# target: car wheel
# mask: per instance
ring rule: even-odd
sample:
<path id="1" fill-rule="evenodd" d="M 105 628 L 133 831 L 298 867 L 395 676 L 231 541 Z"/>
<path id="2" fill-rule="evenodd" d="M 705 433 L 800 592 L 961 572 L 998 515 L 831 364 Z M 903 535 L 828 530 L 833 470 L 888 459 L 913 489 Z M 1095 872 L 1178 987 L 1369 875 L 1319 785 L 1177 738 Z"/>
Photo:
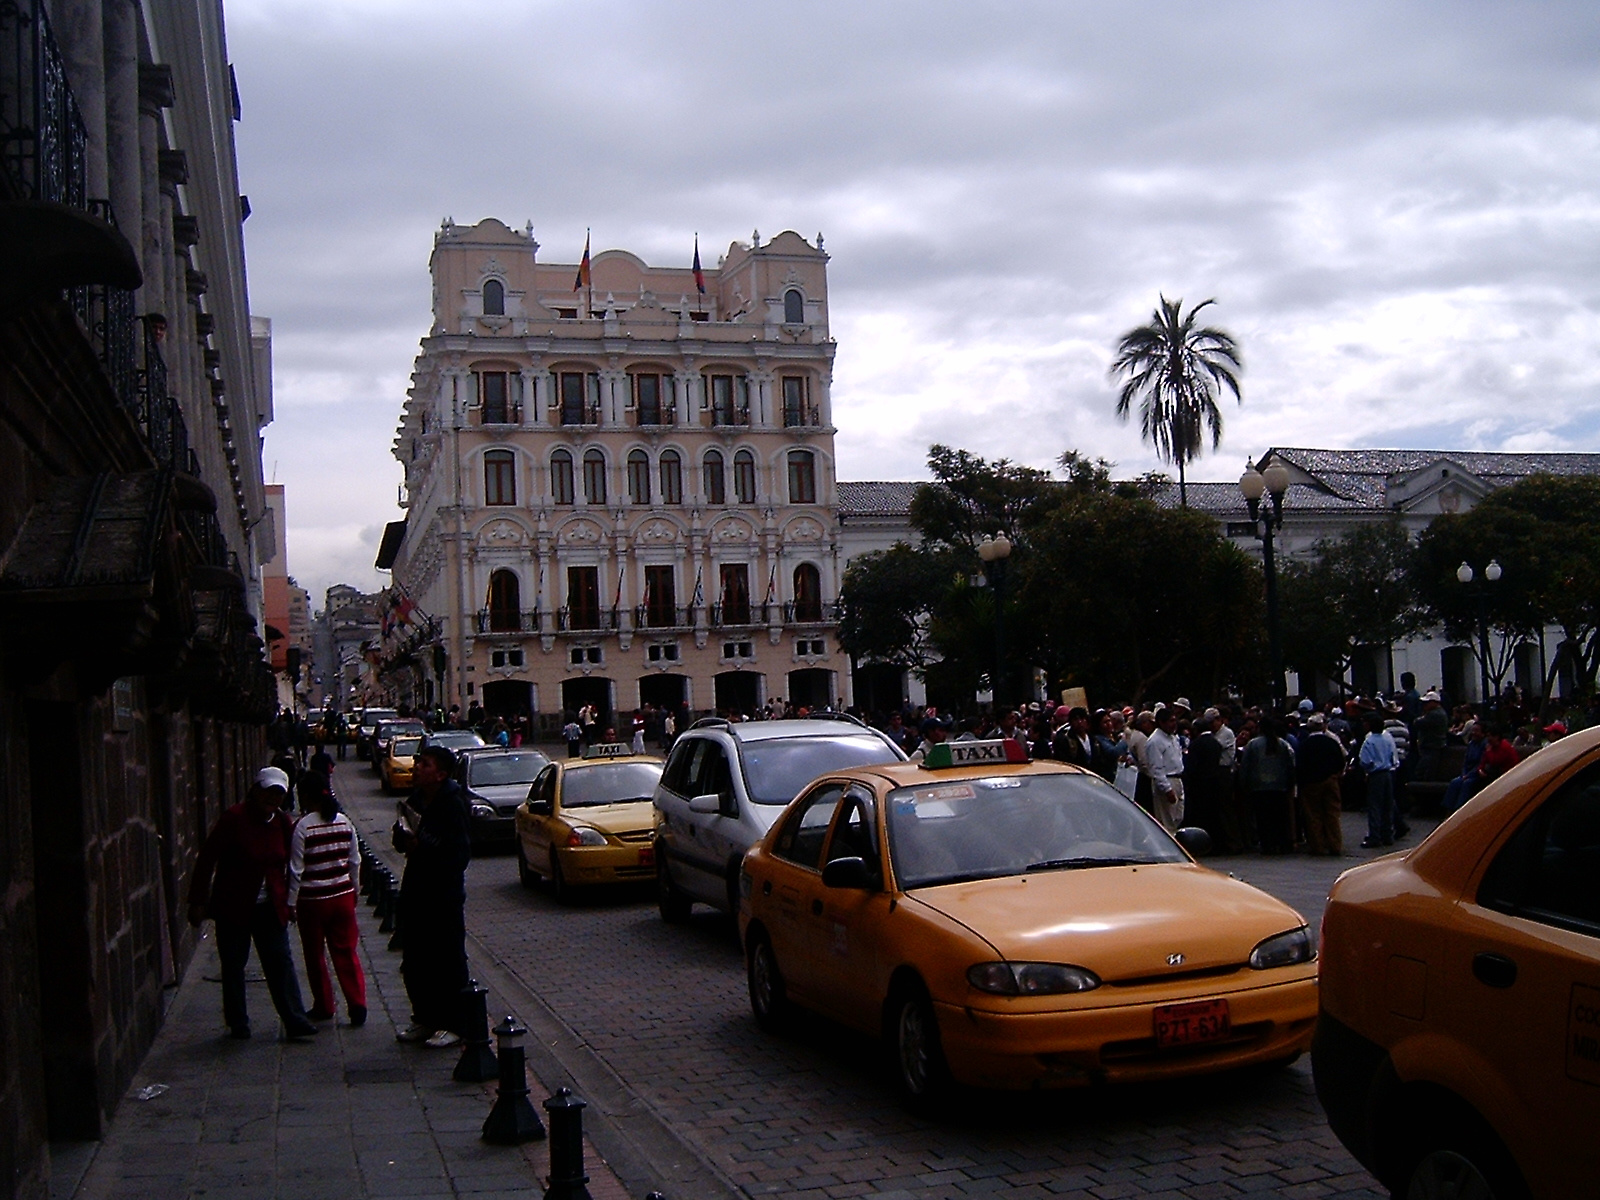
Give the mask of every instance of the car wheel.
<path id="1" fill-rule="evenodd" d="M 559 856 L 552 850 L 550 872 L 548 880 L 551 896 L 559 902 L 565 903 L 571 900 L 571 888 L 566 882 L 561 868 Z"/>
<path id="2" fill-rule="evenodd" d="M 927 1113 L 937 1108 L 948 1098 L 951 1088 L 950 1076 L 942 1051 L 936 1017 L 929 998 L 920 985 L 909 985 L 900 990 L 891 1006 L 889 1035 L 896 1083 L 904 1104 L 914 1112 Z"/>
<path id="3" fill-rule="evenodd" d="M 657 869 L 658 905 L 661 917 L 667 924 L 683 924 L 689 920 L 692 908 L 692 901 L 678 889 L 673 881 L 664 854 L 658 846 L 656 857 Z"/>
<path id="4" fill-rule="evenodd" d="M 1502 1194 L 1496 1191 L 1484 1171 L 1467 1157 L 1455 1150 L 1437 1149 L 1423 1156 L 1413 1169 L 1405 1194 L 1405 1200 L 1503 1200 Z"/>
<path id="5" fill-rule="evenodd" d="M 537 882 L 538 877 L 527 862 L 526 855 L 519 835 L 516 842 L 516 855 L 519 881 L 524 888 L 533 888 Z"/>
<path id="6" fill-rule="evenodd" d="M 751 938 L 747 960 L 747 981 L 752 1010 L 759 1026 L 769 1033 L 780 1032 L 787 1024 L 790 1013 L 785 984 L 769 940 L 764 932 L 758 929 Z"/>

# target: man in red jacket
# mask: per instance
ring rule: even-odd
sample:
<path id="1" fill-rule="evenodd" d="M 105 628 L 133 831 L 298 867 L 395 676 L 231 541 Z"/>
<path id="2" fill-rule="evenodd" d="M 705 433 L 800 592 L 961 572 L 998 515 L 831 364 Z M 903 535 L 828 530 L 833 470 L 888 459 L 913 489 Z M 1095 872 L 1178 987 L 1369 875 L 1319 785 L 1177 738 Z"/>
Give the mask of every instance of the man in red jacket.
<path id="1" fill-rule="evenodd" d="M 210 832 L 197 858 L 189 893 L 189 922 L 197 928 L 208 915 L 215 921 L 222 978 L 224 1017 L 234 1039 L 251 1037 L 243 974 L 253 940 L 274 1005 L 291 1040 L 316 1035 L 317 1027 L 306 1017 L 288 942 L 287 867 L 290 855 L 292 826 L 286 811 L 289 781 L 284 771 L 270 766 L 259 771 L 245 801 L 226 810 Z"/>

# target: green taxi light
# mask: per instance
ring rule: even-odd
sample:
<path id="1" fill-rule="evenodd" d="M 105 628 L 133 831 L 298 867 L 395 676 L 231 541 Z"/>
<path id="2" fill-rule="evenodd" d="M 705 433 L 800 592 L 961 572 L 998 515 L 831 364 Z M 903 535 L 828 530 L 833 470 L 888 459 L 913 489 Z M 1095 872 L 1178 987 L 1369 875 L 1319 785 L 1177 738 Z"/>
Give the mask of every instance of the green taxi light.
<path id="1" fill-rule="evenodd" d="M 946 769 L 956 767 L 991 764 L 1016 764 L 1029 762 L 1026 748 L 1016 739 L 992 739 L 940 743 L 930 748 L 925 754 L 922 765 L 925 769 Z"/>

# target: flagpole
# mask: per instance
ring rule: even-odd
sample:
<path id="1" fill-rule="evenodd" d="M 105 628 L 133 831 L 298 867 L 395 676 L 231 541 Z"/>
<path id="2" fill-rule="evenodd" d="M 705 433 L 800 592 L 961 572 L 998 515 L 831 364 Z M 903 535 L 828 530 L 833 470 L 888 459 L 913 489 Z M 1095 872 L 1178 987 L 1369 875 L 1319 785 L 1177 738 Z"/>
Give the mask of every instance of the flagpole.
<path id="1" fill-rule="evenodd" d="M 585 272 L 587 292 L 587 302 L 589 318 L 592 319 L 594 315 L 593 308 L 592 263 L 590 257 L 590 239 L 591 232 L 586 226 L 585 262 L 586 268 Z"/>

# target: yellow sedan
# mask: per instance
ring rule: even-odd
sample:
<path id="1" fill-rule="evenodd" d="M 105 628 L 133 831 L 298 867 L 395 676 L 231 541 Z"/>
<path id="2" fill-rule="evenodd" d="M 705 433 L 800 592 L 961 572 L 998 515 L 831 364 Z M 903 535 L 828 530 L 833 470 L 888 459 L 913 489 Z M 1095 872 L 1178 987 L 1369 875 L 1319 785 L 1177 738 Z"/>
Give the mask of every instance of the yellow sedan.
<path id="1" fill-rule="evenodd" d="M 413 775 L 414 757 L 422 742 L 421 737 L 392 737 L 377 763 L 384 791 L 390 793 L 409 790 L 413 785 Z"/>
<path id="2" fill-rule="evenodd" d="M 516 817 L 518 869 L 523 886 L 531 887 L 543 876 L 558 899 L 566 899 L 573 888 L 655 880 L 652 797 L 664 765 L 659 758 L 630 755 L 625 745 L 592 747 L 585 759 L 553 762 L 538 775 Z"/>
<path id="3" fill-rule="evenodd" d="M 796 1003 L 887 1040 L 902 1096 L 914 1109 L 933 1106 L 956 1084 L 996 1088 L 1054 1087 L 1173 1077 L 1261 1063 L 1289 1063 L 1308 1047 L 1317 1011 L 1316 956 L 1307 923 L 1293 909 L 1252 887 L 1199 865 L 1161 826 L 1097 776 L 1061 763 L 1030 763 L 1016 741 L 937 746 L 924 763 L 862 767 L 817 779 L 800 795 L 742 864 L 740 917 L 752 1007 L 762 1027 L 779 1028 Z"/>

